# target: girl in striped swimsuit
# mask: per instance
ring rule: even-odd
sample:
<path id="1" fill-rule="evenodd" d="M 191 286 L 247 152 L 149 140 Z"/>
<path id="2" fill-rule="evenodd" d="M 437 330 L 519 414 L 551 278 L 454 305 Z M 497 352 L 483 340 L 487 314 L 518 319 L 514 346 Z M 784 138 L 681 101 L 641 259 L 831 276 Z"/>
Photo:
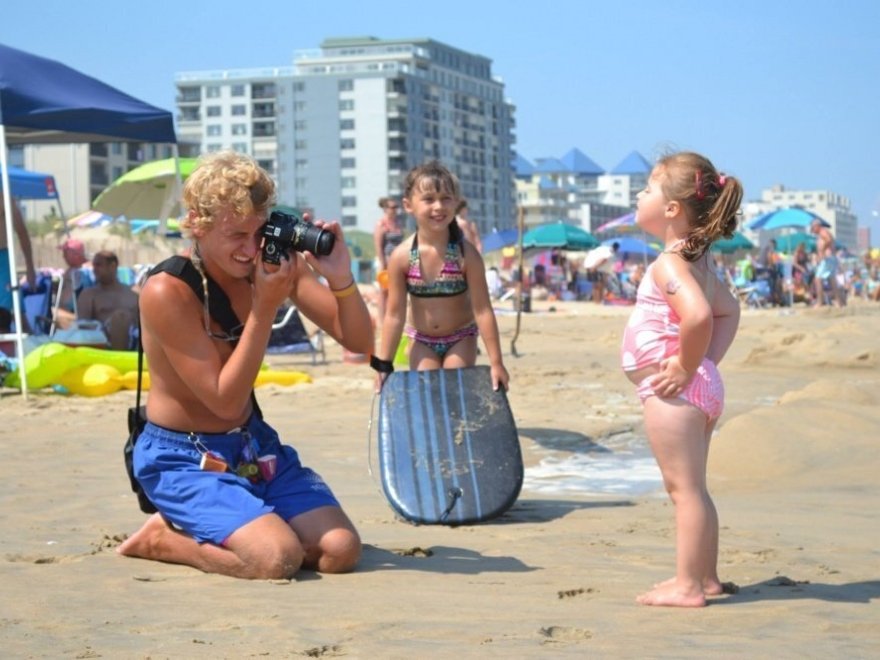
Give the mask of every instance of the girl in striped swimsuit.
<path id="1" fill-rule="evenodd" d="M 704 606 L 708 596 L 721 594 L 723 588 L 717 574 L 718 517 L 706 484 L 706 468 L 710 437 L 723 408 L 724 388 L 716 366 L 734 340 L 739 320 L 739 303 L 718 279 L 708 260 L 710 244 L 721 236 L 732 237 L 743 192 L 740 182 L 718 172 L 706 158 L 693 153 L 677 153 L 660 159 L 638 199 L 637 222 L 645 231 L 665 242 L 665 250 L 648 269 L 638 289 L 636 305 L 624 332 L 621 363 L 628 378 L 636 385 L 643 405 L 647 437 L 676 510 L 676 576 L 637 598 L 645 605 Z"/>
<path id="2" fill-rule="evenodd" d="M 508 387 L 509 376 L 503 364 L 498 328 L 487 286 L 484 263 L 477 249 L 463 237 L 455 219 L 455 210 L 461 198 L 457 178 L 439 162 L 434 161 L 410 170 L 405 183 L 403 203 L 406 210 L 417 220 L 417 232 L 393 251 L 388 262 L 388 301 L 382 329 L 380 348 L 372 363 L 380 372 L 380 385 L 391 368 L 391 363 L 406 322 L 407 298 L 411 303 L 407 335 L 413 339 L 410 355 L 410 369 L 423 370 L 475 366 L 477 357 L 477 335 L 481 335 L 486 348 L 494 388 Z"/>

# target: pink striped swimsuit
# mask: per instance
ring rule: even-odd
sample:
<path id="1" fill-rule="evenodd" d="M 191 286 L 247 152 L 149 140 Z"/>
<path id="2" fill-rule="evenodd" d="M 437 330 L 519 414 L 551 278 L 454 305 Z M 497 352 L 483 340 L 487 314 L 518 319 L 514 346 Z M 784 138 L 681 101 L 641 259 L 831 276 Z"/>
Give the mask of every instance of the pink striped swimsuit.
<path id="1" fill-rule="evenodd" d="M 623 371 L 635 371 L 651 365 L 658 365 L 665 359 L 677 354 L 679 350 L 680 318 L 670 306 L 654 280 L 652 271 L 654 264 L 650 264 L 638 289 L 636 304 L 624 331 L 621 353 Z M 703 411 L 710 420 L 720 416 L 723 409 L 724 395 L 723 382 L 715 364 L 704 358 L 690 382 L 678 396 Z M 637 391 L 642 402 L 655 394 L 651 383 L 657 374 L 652 374 L 639 383 Z"/>

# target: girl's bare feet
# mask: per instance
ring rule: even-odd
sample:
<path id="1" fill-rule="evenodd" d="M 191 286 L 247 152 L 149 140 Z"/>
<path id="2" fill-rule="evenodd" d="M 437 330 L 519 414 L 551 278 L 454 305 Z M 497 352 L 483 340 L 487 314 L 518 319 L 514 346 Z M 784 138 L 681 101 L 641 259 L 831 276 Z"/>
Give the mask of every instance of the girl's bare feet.
<path id="1" fill-rule="evenodd" d="M 637 597 L 636 601 L 643 605 L 662 606 L 687 607 L 704 607 L 706 604 L 705 596 L 701 589 L 687 589 L 681 588 L 675 581 L 671 584 L 665 584 L 656 588 Z"/>
<path id="2" fill-rule="evenodd" d="M 703 581 L 702 588 L 703 594 L 706 596 L 715 596 L 725 594 L 724 585 L 719 580 L 715 579 Z M 674 584 L 677 578 L 673 577 L 661 582 L 655 584 L 654 589 L 665 587 Z"/>

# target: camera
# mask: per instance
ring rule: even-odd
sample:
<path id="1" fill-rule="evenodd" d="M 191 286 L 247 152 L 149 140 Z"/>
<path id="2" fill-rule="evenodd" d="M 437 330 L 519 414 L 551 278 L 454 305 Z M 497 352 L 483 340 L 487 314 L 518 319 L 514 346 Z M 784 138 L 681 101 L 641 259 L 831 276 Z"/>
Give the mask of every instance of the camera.
<path id="1" fill-rule="evenodd" d="M 305 221 L 297 215 L 274 210 L 262 230 L 264 241 L 262 251 L 262 258 L 264 262 L 279 265 L 282 257 L 289 259 L 288 253 L 291 249 L 301 252 L 308 251 L 317 256 L 326 256 L 332 251 L 335 241 L 335 236 L 332 232 L 315 226 Z"/>

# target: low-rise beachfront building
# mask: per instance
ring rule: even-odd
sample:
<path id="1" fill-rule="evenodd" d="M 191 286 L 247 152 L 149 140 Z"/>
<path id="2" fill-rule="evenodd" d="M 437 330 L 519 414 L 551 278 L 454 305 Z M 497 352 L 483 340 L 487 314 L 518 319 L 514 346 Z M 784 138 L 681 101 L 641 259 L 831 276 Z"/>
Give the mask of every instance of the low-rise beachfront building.
<path id="1" fill-rule="evenodd" d="M 37 200 L 23 199 L 19 202 L 25 221 L 36 221 L 53 214 L 60 215 L 61 210 L 69 217 L 90 209 L 95 198 L 111 183 L 130 170 L 148 161 L 167 158 L 173 155 L 173 145 L 135 142 L 113 142 L 107 143 L 52 144 L 15 145 L 9 148 L 9 159 L 11 165 L 33 171 L 51 173 L 55 180 L 61 206 L 54 200 Z M 181 150 L 181 156 L 189 155 L 185 150 Z"/>
<path id="2" fill-rule="evenodd" d="M 610 171 L 606 171 L 580 150 L 573 148 L 560 158 L 537 158 L 532 162 L 517 153 L 512 164 L 516 173 L 517 200 L 524 211 L 525 225 L 530 226 L 561 220 L 577 224 L 592 232 L 604 223 L 628 213 L 635 207 L 636 196 L 644 187 L 651 170 L 650 164 L 635 150 Z"/>
<path id="3" fill-rule="evenodd" d="M 800 207 L 817 215 L 830 224 L 830 228 L 837 241 L 851 251 L 858 250 L 857 216 L 852 212 L 850 198 L 828 190 L 789 190 L 783 185 L 779 184 L 762 190 L 760 200 L 750 201 L 744 205 L 743 225 L 747 224 L 750 220 L 762 214 L 783 208 Z M 747 231 L 750 238 L 757 239 L 763 238 Z"/>
<path id="4" fill-rule="evenodd" d="M 176 77 L 179 136 L 205 152 L 230 148 L 253 155 L 277 180 L 280 202 L 316 212 L 320 217 L 339 218 L 343 225 L 371 232 L 380 213 L 377 203 L 381 196 L 402 194 L 403 179 L 410 167 L 437 157 L 458 175 L 472 218 L 483 233 L 515 225 L 516 200 L 511 162 L 514 140 L 514 106 L 504 95 L 504 82 L 492 74 L 490 59 L 426 38 L 386 40 L 369 37 L 325 39 L 318 50 L 296 51 L 292 67 L 178 73 Z"/>

